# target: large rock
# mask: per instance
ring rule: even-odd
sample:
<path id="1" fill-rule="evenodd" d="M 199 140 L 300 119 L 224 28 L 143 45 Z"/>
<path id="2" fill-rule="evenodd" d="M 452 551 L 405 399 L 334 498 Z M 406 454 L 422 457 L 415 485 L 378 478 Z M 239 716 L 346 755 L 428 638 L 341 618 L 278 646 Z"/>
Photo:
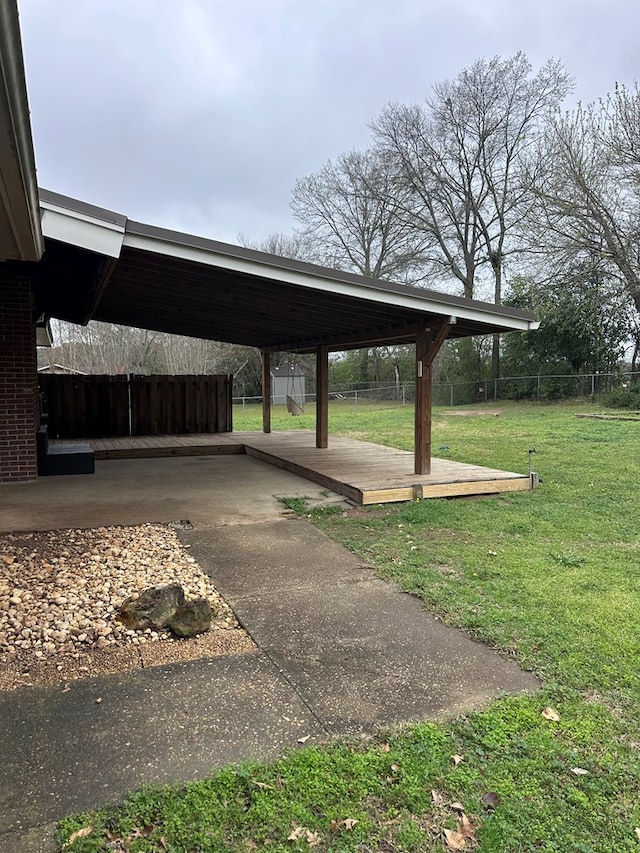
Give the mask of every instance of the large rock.
<path id="1" fill-rule="evenodd" d="M 135 630 L 156 629 L 165 628 L 185 601 L 184 589 L 176 583 L 168 585 L 162 585 L 151 587 L 143 591 L 137 596 L 131 596 L 124 601 L 119 611 L 118 618 L 126 627 Z"/>
<path id="2" fill-rule="evenodd" d="M 167 627 L 175 634 L 181 637 L 191 637 L 203 632 L 207 631 L 210 627 L 213 615 L 213 611 L 208 601 L 202 598 L 191 601 L 184 602 L 177 607 L 172 617 L 167 623 Z"/>

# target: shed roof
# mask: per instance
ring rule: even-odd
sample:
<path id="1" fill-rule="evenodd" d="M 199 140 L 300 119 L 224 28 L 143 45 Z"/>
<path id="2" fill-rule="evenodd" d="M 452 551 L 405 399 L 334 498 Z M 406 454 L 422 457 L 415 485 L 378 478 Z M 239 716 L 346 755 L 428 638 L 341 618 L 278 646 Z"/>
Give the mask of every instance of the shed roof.
<path id="1" fill-rule="evenodd" d="M 398 343 L 413 340 L 418 320 L 435 327 L 455 317 L 450 336 L 456 337 L 535 328 L 538 324 L 530 312 L 462 298 L 448 294 L 352 274 L 129 220 L 126 216 L 41 189 L 40 198 L 46 252 L 34 271 L 38 308 L 53 317 L 86 324 L 91 319 L 273 350 L 310 351 L 321 345 L 337 350 L 384 343 Z"/>
<path id="2" fill-rule="evenodd" d="M 305 372 L 299 365 L 289 364 L 287 365 L 283 365 L 271 367 L 271 374 L 273 378 L 305 377 Z"/>

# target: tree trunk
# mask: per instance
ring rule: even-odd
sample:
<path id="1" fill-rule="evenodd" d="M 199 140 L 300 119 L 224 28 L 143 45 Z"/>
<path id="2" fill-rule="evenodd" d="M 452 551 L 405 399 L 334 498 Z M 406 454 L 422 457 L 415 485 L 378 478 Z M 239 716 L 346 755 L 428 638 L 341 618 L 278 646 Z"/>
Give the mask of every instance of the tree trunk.
<path id="1" fill-rule="evenodd" d="M 494 334 L 492 341 L 491 379 L 495 382 L 500 378 L 500 338 L 499 334 Z M 502 269 L 501 260 L 498 256 L 493 266 L 495 279 L 494 300 L 496 305 L 501 305 L 502 277 Z"/>

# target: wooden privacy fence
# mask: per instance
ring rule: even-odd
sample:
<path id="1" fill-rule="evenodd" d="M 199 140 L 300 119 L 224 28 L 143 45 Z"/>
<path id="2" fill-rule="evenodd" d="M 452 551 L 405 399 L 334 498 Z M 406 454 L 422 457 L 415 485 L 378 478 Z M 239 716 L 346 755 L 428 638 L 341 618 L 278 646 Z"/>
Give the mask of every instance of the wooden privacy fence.
<path id="1" fill-rule="evenodd" d="M 232 375 L 84 375 L 40 374 L 39 383 L 50 437 L 67 439 L 82 438 L 103 438 L 120 436 L 232 432 Z"/>

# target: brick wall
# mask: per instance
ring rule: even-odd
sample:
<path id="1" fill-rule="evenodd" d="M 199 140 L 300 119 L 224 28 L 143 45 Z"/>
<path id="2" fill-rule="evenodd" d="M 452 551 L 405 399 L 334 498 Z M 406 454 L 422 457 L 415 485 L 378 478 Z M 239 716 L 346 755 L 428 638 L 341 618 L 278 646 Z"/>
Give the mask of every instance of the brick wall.
<path id="1" fill-rule="evenodd" d="M 32 302 L 30 282 L 28 278 L 4 275 L 0 271 L 0 483 L 24 481 L 34 479 L 37 475 L 36 444 L 36 433 L 39 423 L 39 408 L 35 335 L 35 328 L 32 315 Z"/>

